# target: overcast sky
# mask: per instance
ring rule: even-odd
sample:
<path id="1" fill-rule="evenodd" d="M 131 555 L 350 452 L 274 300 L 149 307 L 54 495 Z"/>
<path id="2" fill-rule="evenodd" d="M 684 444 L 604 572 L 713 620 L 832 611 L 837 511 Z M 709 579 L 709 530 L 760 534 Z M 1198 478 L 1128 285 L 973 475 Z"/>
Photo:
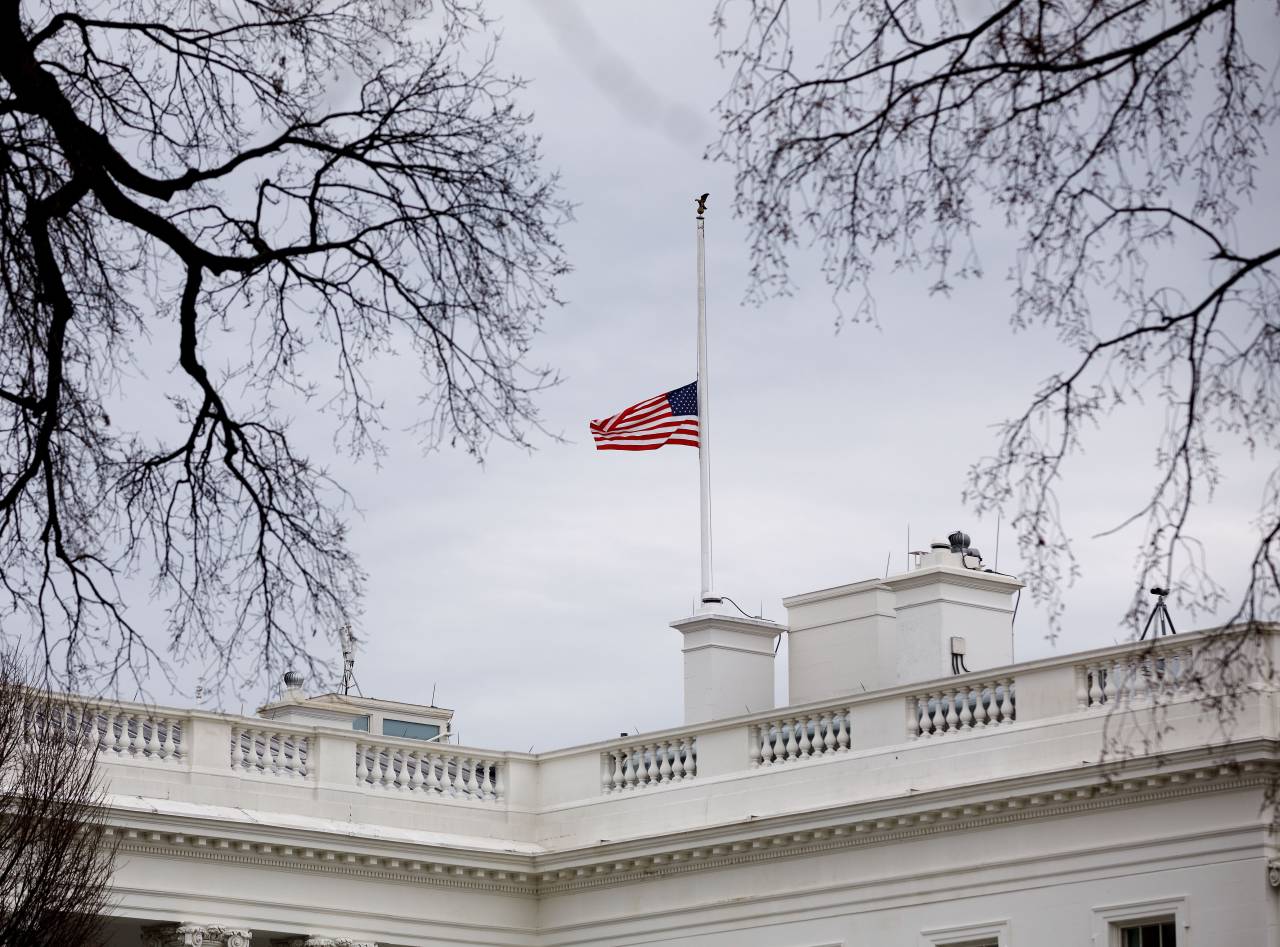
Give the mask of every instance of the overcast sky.
<path id="1" fill-rule="evenodd" d="M 1038 382 L 1070 357 L 1049 332 L 1008 330 L 1010 235 L 991 229 L 980 246 L 988 277 L 945 298 L 929 297 L 919 276 L 882 274 L 873 282 L 881 326 L 835 329 L 836 310 L 810 259 L 797 263 L 802 292 L 759 308 L 742 306 L 747 264 L 743 228 L 731 217 L 731 172 L 700 157 L 715 131 L 712 109 L 728 78 L 715 61 L 709 2 L 580 3 L 552 0 L 489 4 L 501 23 L 500 66 L 530 80 L 520 104 L 534 113 L 549 168 L 558 168 L 577 217 L 562 233 L 574 271 L 561 285 L 565 306 L 549 313 L 533 359 L 557 368 L 565 380 L 540 399 L 546 424 L 568 442 L 543 441 L 532 454 L 497 444 L 482 467 L 461 453 L 422 454 L 411 436 L 390 432 L 382 466 L 334 461 L 361 512 L 352 519 L 352 541 L 370 576 L 357 675 L 366 696 L 436 703 L 456 709 L 456 728 L 467 745 L 540 750 L 677 724 L 682 720 L 680 639 L 667 623 L 689 614 L 699 583 L 697 455 L 679 446 L 648 453 L 595 452 L 586 421 L 694 379 L 696 370 L 693 196 L 711 191 L 707 220 L 716 586 L 750 611 L 783 621 L 782 596 L 877 576 L 904 570 L 908 526 L 915 548 L 964 527 L 992 561 L 996 522 L 977 520 L 960 502 L 968 462 L 994 449 L 993 424 L 1023 407 Z M 1089 440 L 1087 455 L 1070 465 L 1064 512 L 1084 573 L 1069 595 L 1064 638 L 1050 645 L 1043 613 L 1024 596 L 1015 626 L 1018 660 L 1109 644 L 1126 635 L 1119 624 L 1131 591 L 1137 530 L 1101 541 L 1088 538 L 1130 514 L 1144 500 L 1160 418 L 1136 406 Z M 1265 467 L 1236 451 L 1222 459 L 1230 478 L 1200 526 L 1213 566 L 1231 589 L 1252 546 L 1250 523 Z M 408 361 L 387 375 L 381 392 L 401 425 L 411 423 L 418 387 Z M 1000 571 L 1019 572 L 1013 536 L 1001 538 Z M 785 643 L 779 656 L 778 701 L 785 702 Z"/>

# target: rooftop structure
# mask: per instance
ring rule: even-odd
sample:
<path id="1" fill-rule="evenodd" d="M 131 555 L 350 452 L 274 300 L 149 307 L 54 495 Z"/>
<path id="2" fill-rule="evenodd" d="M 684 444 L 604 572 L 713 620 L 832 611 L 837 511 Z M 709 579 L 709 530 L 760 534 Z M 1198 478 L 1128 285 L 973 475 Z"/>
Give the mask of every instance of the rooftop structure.
<path id="1" fill-rule="evenodd" d="M 332 694 L 307 699 L 294 678 L 284 698 L 247 717 L 141 705 L 70 702 L 78 719 L 96 727 L 110 787 L 110 825 L 121 841 L 111 944 L 243 944 L 550 945 L 696 944 L 711 947 L 826 947 L 883 944 L 929 947 L 1253 945 L 1280 944 L 1280 867 L 1267 796 L 1277 774 L 1280 701 L 1266 666 L 1280 658 L 1280 627 L 1202 632 L 1012 664 L 1010 622 L 1017 579 L 988 572 L 961 533 L 917 556 L 916 567 L 902 575 L 791 596 L 786 625 L 705 611 L 672 623 L 684 646 L 686 724 L 677 728 L 536 754 L 481 749 L 448 743 L 452 711 Z M 1239 667 L 1256 669 L 1228 729 L 1206 708 L 1204 668 L 1225 645 L 1239 648 Z M 774 643 L 788 633 L 791 705 L 773 706 Z"/>

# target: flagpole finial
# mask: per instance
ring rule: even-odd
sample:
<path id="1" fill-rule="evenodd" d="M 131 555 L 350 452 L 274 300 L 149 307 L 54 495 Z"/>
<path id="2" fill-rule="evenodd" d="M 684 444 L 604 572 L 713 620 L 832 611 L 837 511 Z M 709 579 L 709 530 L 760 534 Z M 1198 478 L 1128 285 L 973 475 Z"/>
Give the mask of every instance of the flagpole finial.
<path id="1" fill-rule="evenodd" d="M 709 192 L 705 192 L 699 197 L 695 198 L 695 202 L 697 206 L 697 218 L 702 219 L 706 211 L 706 203 L 709 196 Z"/>

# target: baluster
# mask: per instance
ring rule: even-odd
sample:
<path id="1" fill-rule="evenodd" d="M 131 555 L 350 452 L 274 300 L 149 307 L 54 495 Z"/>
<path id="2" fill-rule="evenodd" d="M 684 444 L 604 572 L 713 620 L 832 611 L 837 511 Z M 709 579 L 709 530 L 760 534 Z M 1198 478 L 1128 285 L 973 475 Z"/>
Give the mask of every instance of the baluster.
<path id="1" fill-rule="evenodd" d="M 836 711 L 832 711 L 823 715 L 821 723 L 822 727 L 822 749 L 825 754 L 831 754 L 836 750 L 837 742 L 835 734 L 835 729 Z"/>
<path id="2" fill-rule="evenodd" d="M 807 715 L 796 718 L 800 729 L 799 750 L 801 759 L 806 759 L 811 755 L 812 745 L 809 734 L 809 729 L 810 719 Z"/>
<path id="3" fill-rule="evenodd" d="M 1013 678 L 1006 678 L 1004 681 L 1004 688 L 1003 699 L 1001 705 L 1001 714 L 1004 722 L 1012 722 L 1016 716 L 1016 711 L 1014 689 L 1014 682 Z"/>
<path id="4" fill-rule="evenodd" d="M 1150 656 L 1138 656 L 1133 659 L 1135 690 L 1134 699 L 1140 702 L 1147 700 L 1152 689 L 1154 674 L 1154 658 Z"/>
<path id="5" fill-rule="evenodd" d="M 423 777 L 423 786 L 424 792 L 437 795 L 443 794 L 445 788 L 441 773 L 445 762 L 441 754 L 433 750 L 423 752 L 422 762 L 425 771 Z"/>
<path id="6" fill-rule="evenodd" d="M 366 748 L 362 743 L 356 743 L 356 756 L 355 777 L 357 786 L 363 789 L 369 780 L 369 771 L 365 752 Z"/>
<path id="7" fill-rule="evenodd" d="M 440 759 L 440 755 L 429 750 L 424 761 L 426 765 L 426 792 L 433 792 L 439 795 L 440 791 L 440 777 L 436 776 L 435 771 L 436 764 L 439 764 Z"/>
<path id="8" fill-rule="evenodd" d="M 989 719 L 989 714 L 984 700 L 986 688 L 985 684 L 977 684 L 974 689 L 973 725 L 975 729 L 981 729 L 987 726 Z"/>
<path id="9" fill-rule="evenodd" d="M 945 692 L 939 692 L 930 696 L 934 700 L 933 727 L 934 734 L 941 734 L 945 732 L 946 723 Z"/>
<path id="10" fill-rule="evenodd" d="M 610 751 L 604 751 L 601 760 L 601 792 L 606 795 L 612 792 L 613 786 L 613 753 Z"/>
<path id="11" fill-rule="evenodd" d="M 1077 704 L 1080 709 L 1086 709 L 1089 705 L 1088 671 L 1087 667 L 1078 664 L 1075 669 L 1076 679 L 1076 694 Z"/>
<path id="12" fill-rule="evenodd" d="M 406 790 L 411 793 L 417 793 L 421 791 L 423 781 L 421 769 L 422 765 L 422 756 L 421 751 L 405 751 L 405 765 L 408 772 L 406 783 Z"/>
<path id="13" fill-rule="evenodd" d="M 838 730 L 836 736 L 837 747 L 839 752 L 843 752 L 849 750 L 851 739 L 851 726 L 850 722 L 851 708 L 844 708 L 839 713 L 839 719 Z"/>
<path id="14" fill-rule="evenodd" d="M 932 717 L 929 708 L 929 695 L 926 694 L 918 700 L 920 714 L 918 723 L 919 731 L 919 735 L 923 737 L 928 737 L 932 735 L 933 728 Z"/>
<path id="15" fill-rule="evenodd" d="M 400 789 L 399 773 L 397 769 L 397 764 L 401 751 L 393 747 L 386 747 L 379 751 L 379 764 L 382 776 L 382 783 L 385 788 L 392 791 Z"/>
<path id="16" fill-rule="evenodd" d="M 624 776 L 625 788 L 629 789 L 634 788 L 636 782 L 637 776 L 635 764 L 634 751 L 631 747 L 622 751 L 625 757 L 624 772 Z"/>
<path id="17" fill-rule="evenodd" d="M 751 768 L 759 768 L 763 762 L 763 751 L 767 725 L 756 725 L 749 727 L 749 764 Z"/>
<path id="18" fill-rule="evenodd" d="M 682 738 L 678 738 L 674 743 L 671 762 L 672 776 L 673 781 L 680 781 L 684 779 L 685 773 L 684 763 L 685 747 L 685 740 Z"/>
<path id="19" fill-rule="evenodd" d="M 647 773 L 648 777 L 647 782 L 650 784 L 657 784 L 661 778 L 661 773 L 659 757 L 660 744 L 652 744 L 647 748 L 649 753 L 649 761 Z"/>
<path id="20" fill-rule="evenodd" d="M 661 753 L 660 780 L 664 784 L 672 781 L 673 771 L 670 761 L 671 749 L 671 743 L 667 741 L 657 745 L 656 751 Z"/>
<path id="21" fill-rule="evenodd" d="M 499 801 L 505 798 L 505 764 L 500 761 L 494 763 L 493 794 L 493 798 L 495 802 Z"/>
<path id="22" fill-rule="evenodd" d="M 465 793 L 465 781 L 464 758 L 459 755 L 452 754 L 447 757 L 444 774 L 446 788 L 449 794 L 455 797 Z"/>
<path id="23" fill-rule="evenodd" d="M 477 776 L 477 767 L 480 766 L 482 761 L 474 758 L 469 758 L 469 764 L 468 779 L 466 785 L 467 795 L 471 797 L 480 797 L 481 790 L 481 786 Z"/>
<path id="24" fill-rule="evenodd" d="M 459 797 L 466 798 L 470 796 L 472 791 L 471 786 L 474 776 L 475 762 L 470 756 L 459 756 L 456 770 L 455 787 L 456 792 Z"/>
<path id="25" fill-rule="evenodd" d="M 770 722 L 760 725 L 760 747 L 761 765 L 767 767 L 773 763 L 775 756 L 773 742 L 773 724 Z"/>
<path id="26" fill-rule="evenodd" d="M 1177 653 L 1178 657 L 1177 673 L 1174 684 L 1175 692 L 1181 692 L 1186 689 L 1192 661 L 1192 650 L 1188 647 L 1180 649 Z"/>
<path id="27" fill-rule="evenodd" d="M 175 720 L 172 718 L 166 718 L 164 736 L 160 746 L 160 752 L 165 759 L 172 759 L 176 754 L 177 750 L 174 731 L 175 727 Z"/>
<path id="28" fill-rule="evenodd" d="M 974 721 L 970 706 L 970 688 L 966 686 L 959 691 L 959 698 L 961 702 L 961 708 L 959 716 L 959 724 L 962 729 L 972 729 L 974 725 Z"/>
<path id="29" fill-rule="evenodd" d="M 787 722 L 787 730 L 788 734 L 786 743 L 787 761 L 791 761 L 798 758 L 799 746 L 796 736 L 797 721 L 793 719 Z"/>
<path id="30" fill-rule="evenodd" d="M 1102 683 L 1102 674 L 1101 665 L 1096 663 L 1086 666 L 1085 673 L 1087 684 L 1087 706 L 1092 707 L 1101 705 L 1104 700 L 1104 693 Z"/>
<path id="31" fill-rule="evenodd" d="M 615 792 L 625 788 L 624 757 L 625 753 L 623 749 L 617 749 L 610 754 L 614 764 L 612 772 L 612 788 Z"/>
<path id="32" fill-rule="evenodd" d="M 125 724 L 125 728 L 128 734 L 128 740 L 127 751 L 130 756 L 137 756 L 139 751 L 139 732 L 141 728 L 140 718 L 135 715 L 130 714 L 126 719 Z"/>
<path id="33" fill-rule="evenodd" d="M 247 772 L 254 769 L 255 743 L 255 732 L 251 729 L 245 729 L 242 731 L 244 739 L 241 746 L 242 762 L 242 769 Z"/>
<path id="34" fill-rule="evenodd" d="M 107 728 L 103 725 L 107 718 L 95 707 L 86 707 L 87 712 L 91 715 L 91 733 L 95 746 L 96 752 L 101 753 L 107 748 Z"/>
<path id="35" fill-rule="evenodd" d="M 491 797 L 493 793 L 493 786 L 490 775 L 490 764 L 486 761 L 480 761 L 481 771 L 481 777 L 479 785 L 479 791 L 481 799 L 486 799 Z"/>
<path id="36" fill-rule="evenodd" d="M 949 733 L 954 733 L 958 728 L 959 718 L 956 707 L 957 699 L 957 690 L 953 688 L 948 694 L 944 694 L 947 704 L 947 709 L 946 720 Z"/>
<path id="37" fill-rule="evenodd" d="M 1123 677 L 1123 662 L 1118 659 L 1107 662 L 1105 691 L 1107 704 L 1126 698 L 1127 684 Z"/>

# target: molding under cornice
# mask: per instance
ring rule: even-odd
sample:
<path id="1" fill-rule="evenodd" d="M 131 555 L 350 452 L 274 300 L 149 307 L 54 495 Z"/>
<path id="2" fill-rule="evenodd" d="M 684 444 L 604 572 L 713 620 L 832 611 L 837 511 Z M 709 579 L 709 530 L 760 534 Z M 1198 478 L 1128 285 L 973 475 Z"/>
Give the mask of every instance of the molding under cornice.
<path id="1" fill-rule="evenodd" d="M 962 802 L 946 799 L 956 788 L 805 813 L 790 813 L 752 822 L 690 830 L 659 839 L 651 837 L 544 855 L 495 855 L 477 850 L 454 860 L 433 850 L 416 858 L 360 852 L 321 839 L 301 844 L 281 844 L 246 837 L 225 826 L 198 826 L 180 831 L 134 825 L 120 813 L 108 813 L 106 833 L 118 836 L 120 852 L 221 861 L 299 871 L 312 871 L 532 897 L 782 858 L 800 857 L 867 845 L 889 844 L 944 832 L 974 829 L 1202 794 L 1273 785 L 1280 771 L 1274 744 L 1257 740 L 1262 757 L 1223 762 L 1203 752 L 1199 761 L 1183 756 L 1181 762 L 1136 761 L 1126 764 L 1096 765 L 1082 775 L 1079 770 L 1039 776 L 1040 784 L 1057 778 L 1060 787 L 1030 786 L 1027 778 L 992 786 L 992 793 Z"/>

